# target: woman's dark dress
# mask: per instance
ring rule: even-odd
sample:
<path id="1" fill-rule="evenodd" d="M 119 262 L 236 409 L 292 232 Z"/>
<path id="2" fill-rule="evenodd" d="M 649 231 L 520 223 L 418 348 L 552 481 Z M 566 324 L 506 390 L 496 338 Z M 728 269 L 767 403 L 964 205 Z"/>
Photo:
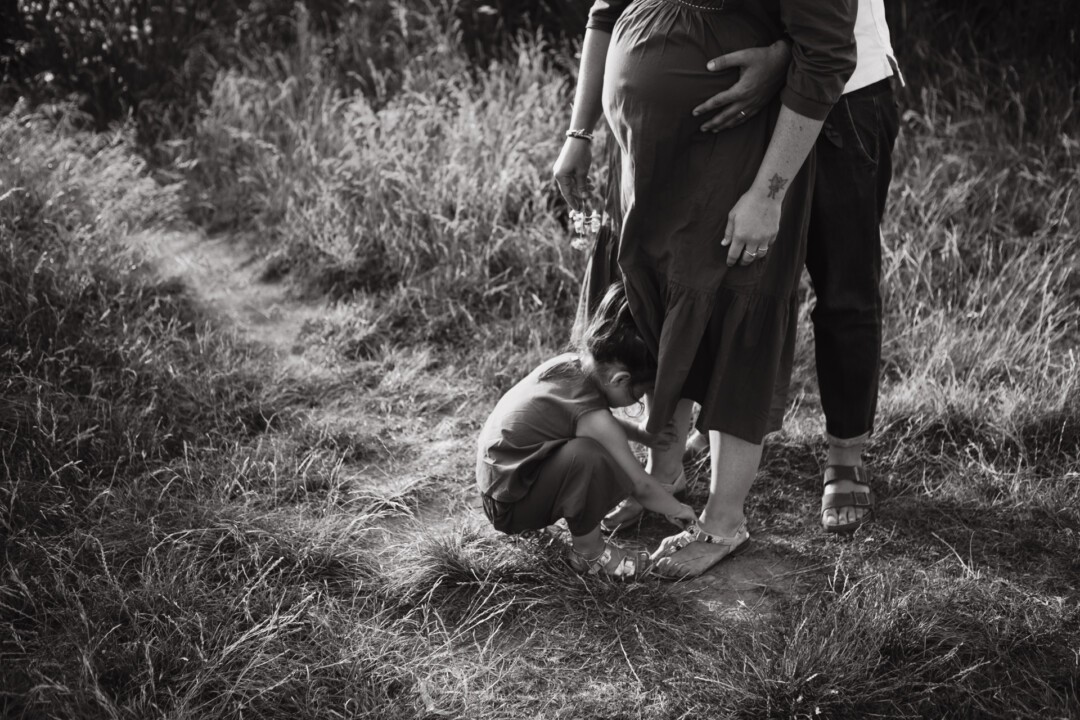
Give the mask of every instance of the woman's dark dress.
<path id="1" fill-rule="evenodd" d="M 658 374 L 648 428 L 657 432 L 668 422 L 681 397 L 701 404 L 698 428 L 718 430 L 755 443 L 780 426 L 793 362 L 799 280 L 803 264 L 814 160 L 812 155 L 787 188 L 778 236 L 765 260 L 728 269 L 722 241 L 729 212 L 754 180 L 770 140 L 781 102 L 802 115 L 823 120 L 855 66 L 855 0 L 597 0 L 592 7 L 588 28 L 613 33 L 605 69 L 603 100 L 604 113 L 621 149 L 621 204 L 623 211 L 618 259 L 634 316 L 643 336 L 657 352 Z M 738 70 L 715 73 L 706 70 L 708 60 L 739 49 L 770 45 L 787 32 L 792 42 L 793 60 L 785 88 L 771 106 L 730 130 L 704 134 L 699 128 L 706 118 L 692 116 L 693 108 L 738 80 Z"/>

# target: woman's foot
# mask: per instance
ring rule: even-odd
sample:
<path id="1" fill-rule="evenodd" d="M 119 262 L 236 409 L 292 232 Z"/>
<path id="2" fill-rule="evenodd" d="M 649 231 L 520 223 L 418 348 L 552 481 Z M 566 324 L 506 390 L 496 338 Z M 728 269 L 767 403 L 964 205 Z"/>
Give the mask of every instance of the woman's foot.
<path id="1" fill-rule="evenodd" d="M 831 533 L 851 532 L 874 519 L 875 499 L 869 485 L 869 475 L 861 464 L 855 465 L 830 465 L 826 468 L 821 506 L 821 523 L 824 530 Z"/>
<path id="2" fill-rule="evenodd" d="M 751 539 L 743 519 L 731 530 L 729 522 L 720 522 L 709 526 L 716 532 L 709 532 L 702 521 L 673 536 L 664 539 L 656 552 L 651 556 L 656 574 L 667 579 L 686 579 L 700 576 L 722 560 L 740 553 L 748 547 Z"/>

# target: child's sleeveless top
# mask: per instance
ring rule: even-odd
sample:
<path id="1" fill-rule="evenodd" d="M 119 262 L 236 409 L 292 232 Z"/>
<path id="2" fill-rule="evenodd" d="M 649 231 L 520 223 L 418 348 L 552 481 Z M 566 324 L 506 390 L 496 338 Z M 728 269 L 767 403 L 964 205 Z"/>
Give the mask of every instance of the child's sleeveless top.
<path id="1" fill-rule="evenodd" d="M 482 494 L 501 502 L 516 502 L 526 495 L 535 478 L 535 469 L 542 461 L 575 436 L 578 421 L 585 413 L 608 408 L 603 395 L 583 373 L 578 356 L 566 353 L 542 364 L 508 391 L 499 401 L 486 422 L 479 436 L 476 476 L 479 489 Z"/>

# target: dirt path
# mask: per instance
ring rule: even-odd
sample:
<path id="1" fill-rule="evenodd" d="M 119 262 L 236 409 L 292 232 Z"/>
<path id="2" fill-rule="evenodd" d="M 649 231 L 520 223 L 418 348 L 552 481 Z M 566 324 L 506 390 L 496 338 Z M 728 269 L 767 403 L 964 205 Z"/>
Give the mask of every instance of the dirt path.
<path id="1" fill-rule="evenodd" d="M 300 303 L 289 299 L 282 283 L 268 283 L 260 281 L 260 266 L 253 251 L 228 238 L 207 238 L 198 232 L 174 233 L 135 234 L 130 240 L 157 268 L 164 277 L 181 279 L 191 289 L 198 300 L 228 321 L 247 339 L 268 346 L 284 363 L 303 356 L 303 349 L 296 345 L 306 323 L 317 318 L 326 308 L 314 303 Z"/>
<path id="2" fill-rule="evenodd" d="M 485 409 L 470 401 L 476 390 L 439 378 L 443 395 L 432 402 L 397 402 L 394 387 L 405 386 L 425 372 L 424 357 L 407 359 L 394 367 L 400 377 L 354 381 L 364 367 L 310 351 L 307 329 L 332 309 L 323 303 L 293 300 L 283 283 L 263 282 L 255 253 L 230 239 L 209 239 L 198 233 L 175 232 L 132 236 L 131 242 L 165 277 L 182 279 L 200 302 L 226 320 L 242 338 L 268 348 L 279 378 L 312 377 L 329 380 L 341 390 L 313 405 L 304 420 L 329 437 L 350 437 L 360 450 L 347 469 L 348 484 L 357 501 L 390 508 L 386 524 L 395 534 L 437 532 L 459 521 L 463 513 L 480 518 L 479 503 L 471 484 L 473 435 Z M 798 566 L 780 539 L 756 533 L 751 549 L 737 558 L 727 561 L 697 580 L 676 585 L 723 615 L 775 613 L 778 599 L 793 589 L 799 575 L 809 570 Z M 656 543 L 666 529 L 652 524 L 642 534 L 630 533 L 618 541 L 643 548 Z"/>

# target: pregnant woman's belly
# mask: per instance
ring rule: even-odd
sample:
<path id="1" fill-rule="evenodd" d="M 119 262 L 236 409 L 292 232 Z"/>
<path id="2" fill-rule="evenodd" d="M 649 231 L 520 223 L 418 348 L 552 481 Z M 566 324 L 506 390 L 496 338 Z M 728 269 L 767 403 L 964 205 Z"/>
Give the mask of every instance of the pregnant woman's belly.
<path id="1" fill-rule="evenodd" d="M 711 292 L 721 283 L 754 286 L 761 267 L 727 269 L 725 246 L 721 245 L 729 211 L 754 180 L 770 137 L 777 104 L 718 134 L 699 130 L 706 117 L 693 117 L 692 110 L 713 95 L 730 87 L 738 78 L 738 71 L 709 72 L 706 62 L 730 51 L 772 43 L 774 30 L 758 16 L 742 11 L 724 12 L 698 11 L 673 0 L 636 0 L 615 25 L 606 63 L 604 86 L 604 112 L 622 151 L 621 192 L 623 223 L 619 260 L 622 266 L 648 266 L 681 285 Z"/>
<path id="2" fill-rule="evenodd" d="M 627 9 L 615 27 L 605 67 L 604 105 L 610 119 L 628 110 L 623 105 L 643 106 L 652 113 L 687 118 L 692 109 L 717 93 L 729 88 L 738 80 L 738 69 L 712 73 L 706 66 L 708 61 L 721 55 L 744 48 L 768 45 L 775 40 L 775 33 L 760 18 L 742 11 L 699 10 L 674 0 L 638 0 Z M 694 3 L 707 4 L 710 0 L 694 0 Z M 715 6 L 722 5 L 721 0 L 713 0 Z"/>

